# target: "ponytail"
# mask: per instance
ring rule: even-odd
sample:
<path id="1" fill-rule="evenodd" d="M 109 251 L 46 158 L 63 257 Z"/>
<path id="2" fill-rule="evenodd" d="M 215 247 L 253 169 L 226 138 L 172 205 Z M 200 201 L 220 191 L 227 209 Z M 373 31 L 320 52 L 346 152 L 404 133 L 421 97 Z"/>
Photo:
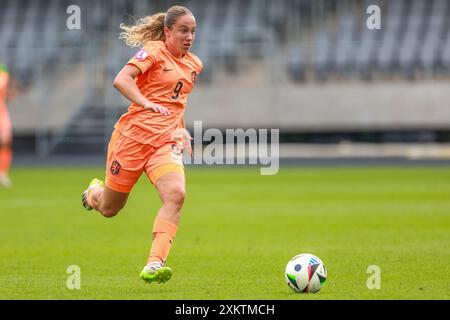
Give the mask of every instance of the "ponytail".
<path id="1" fill-rule="evenodd" d="M 139 19 L 134 26 L 128 26 L 124 24 L 120 24 L 120 28 L 123 30 L 120 34 L 119 38 L 124 40 L 127 45 L 131 47 L 139 47 L 143 46 L 146 42 L 151 41 L 165 41 L 164 30 L 164 24 L 166 13 L 158 13 L 151 16 L 149 16 Z"/>
<path id="2" fill-rule="evenodd" d="M 122 23 L 119 27 L 123 30 L 120 34 L 119 38 L 124 40 L 127 45 L 131 47 L 140 47 L 144 45 L 149 41 L 165 41 L 164 27 L 167 27 L 171 29 L 179 17 L 188 14 L 193 15 L 191 11 L 185 7 L 181 6 L 173 6 L 165 13 L 159 13 L 139 19 L 134 26 L 128 26 Z"/>

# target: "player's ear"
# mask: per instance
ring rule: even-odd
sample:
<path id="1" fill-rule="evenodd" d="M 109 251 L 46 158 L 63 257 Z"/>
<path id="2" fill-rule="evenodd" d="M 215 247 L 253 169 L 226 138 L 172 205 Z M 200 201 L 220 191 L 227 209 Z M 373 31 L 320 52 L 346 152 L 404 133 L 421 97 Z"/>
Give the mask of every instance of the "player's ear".
<path id="1" fill-rule="evenodd" d="M 166 39 L 169 37 L 171 29 L 169 27 L 165 26 L 164 27 L 164 34 Z"/>

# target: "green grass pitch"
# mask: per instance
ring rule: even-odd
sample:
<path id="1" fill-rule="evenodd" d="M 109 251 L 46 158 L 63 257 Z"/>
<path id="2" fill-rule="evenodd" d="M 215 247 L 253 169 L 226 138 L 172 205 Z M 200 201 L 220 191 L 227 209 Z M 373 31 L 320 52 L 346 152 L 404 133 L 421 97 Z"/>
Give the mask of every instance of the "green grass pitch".
<path id="1" fill-rule="evenodd" d="M 139 279 L 139 273 L 144 265 L 151 245 L 153 219 L 160 205 L 159 197 L 144 175 L 133 191 L 124 210 L 114 219 L 105 219 L 96 213 L 83 211 L 80 201 L 82 191 L 93 177 L 103 178 L 103 168 L 52 169 L 16 168 L 11 172 L 15 188 L 8 190 L 0 189 L 0 299 L 244 299 L 298 299 L 450 299 L 450 167 L 361 167 L 352 169 L 348 167 L 286 167 L 274 176 L 259 176 L 259 168 L 187 168 L 187 197 L 178 234 L 167 263 L 175 271 L 172 279 L 165 284 L 147 284 Z M 284 280 L 284 268 L 290 258 L 304 252 L 315 254 L 323 260 L 328 270 L 328 281 L 318 294 L 296 294 L 290 291 Z M 67 267 L 78 265 L 81 271 L 81 290 L 70 290 L 66 287 Z M 371 275 L 367 270 L 372 264 L 380 267 L 382 288 L 369 290 L 366 283 Z"/>

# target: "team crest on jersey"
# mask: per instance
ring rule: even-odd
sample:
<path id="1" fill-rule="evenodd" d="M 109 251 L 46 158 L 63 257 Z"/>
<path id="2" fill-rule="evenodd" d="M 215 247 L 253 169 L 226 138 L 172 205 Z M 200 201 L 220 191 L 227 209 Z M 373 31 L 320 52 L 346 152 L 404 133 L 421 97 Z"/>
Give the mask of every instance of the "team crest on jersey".
<path id="1" fill-rule="evenodd" d="M 110 170 L 113 175 L 115 175 L 119 174 L 121 167 L 120 163 L 116 160 L 114 160 L 111 165 Z"/>
<path id="2" fill-rule="evenodd" d="M 135 58 L 140 61 L 141 61 L 145 60 L 148 56 L 148 53 L 143 49 L 140 50 L 136 53 Z"/>
<path id="3" fill-rule="evenodd" d="M 191 79 L 193 84 L 195 84 L 197 81 L 197 75 L 196 71 L 192 71 L 194 72 L 191 72 Z"/>

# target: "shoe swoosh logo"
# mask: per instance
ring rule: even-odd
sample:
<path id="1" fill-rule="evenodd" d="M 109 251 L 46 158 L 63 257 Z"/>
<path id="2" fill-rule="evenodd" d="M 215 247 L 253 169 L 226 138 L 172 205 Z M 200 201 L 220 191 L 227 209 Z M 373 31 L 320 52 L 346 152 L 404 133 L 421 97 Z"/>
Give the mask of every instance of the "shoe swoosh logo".
<path id="1" fill-rule="evenodd" d="M 163 71 L 166 72 L 174 70 L 175 69 L 164 68 Z"/>

